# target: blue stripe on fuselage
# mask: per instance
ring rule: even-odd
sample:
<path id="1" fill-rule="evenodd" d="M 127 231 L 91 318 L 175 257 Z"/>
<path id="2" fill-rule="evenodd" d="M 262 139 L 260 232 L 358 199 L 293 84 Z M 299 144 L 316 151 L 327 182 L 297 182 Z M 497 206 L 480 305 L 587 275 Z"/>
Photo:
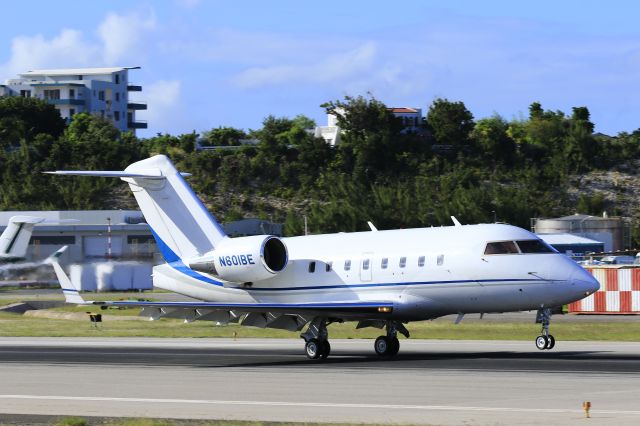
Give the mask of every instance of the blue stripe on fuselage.
<path id="1" fill-rule="evenodd" d="M 218 286 L 224 286 L 221 282 L 212 279 L 198 273 L 187 266 L 183 262 L 179 257 L 159 236 L 150 226 L 151 233 L 154 237 L 162 255 L 168 265 L 174 269 L 192 278 L 211 284 Z"/>

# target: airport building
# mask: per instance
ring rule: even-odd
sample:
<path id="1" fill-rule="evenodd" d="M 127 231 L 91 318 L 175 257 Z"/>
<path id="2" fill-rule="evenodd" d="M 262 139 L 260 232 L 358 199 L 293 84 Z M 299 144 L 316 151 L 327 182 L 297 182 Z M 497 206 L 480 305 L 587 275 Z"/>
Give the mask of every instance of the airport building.
<path id="1" fill-rule="evenodd" d="M 11 217 L 17 215 L 37 216 L 47 220 L 35 226 L 26 255 L 26 261 L 41 261 L 63 246 L 69 246 L 60 260 L 69 270 L 70 278 L 85 290 L 98 291 L 137 289 L 152 289 L 151 271 L 153 266 L 163 262 L 154 238 L 141 212 L 137 210 L 92 210 L 88 211 L 10 211 L 0 212 L 0 233 L 5 229 Z M 282 236 L 284 225 L 251 218 L 223 224 L 224 232 L 231 237 L 264 234 Z"/>
<path id="2" fill-rule="evenodd" d="M 610 217 L 605 214 L 602 216 L 596 216 L 580 214 L 576 214 L 557 218 L 536 218 L 532 219 L 532 230 L 542 238 L 545 239 L 545 234 L 570 234 L 604 243 L 604 251 L 609 252 L 618 251 L 627 248 L 630 234 L 628 224 L 620 217 Z"/>
<path id="3" fill-rule="evenodd" d="M 537 236 L 560 252 L 575 258 L 581 258 L 590 253 L 601 253 L 605 251 L 603 242 L 567 233 L 552 233 L 548 234 L 540 234 Z"/>
<path id="4" fill-rule="evenodd" d="M 148 105 L 130 100 L 130 92 L 140 92 L 142 87 L 131 83 L 129 79 L 129 71 L 140 67 L 115 67 L 111 68 L 90 68 L 35 70 L 19 74 L 19 78 L 7 80 L 5 84 L 0 86 L 0 96 L 13 96 L 32 97 L 47 101 L 58 109 L 63 119 L 70 121 L 74 114 L 84 112 L 97 115 L 112 121 L 117 128 L 122 131 L 131 131 L 135 133 L 136 129 L 147 129 L 147 123 L 136 118 L 136 112 L 147 109 Z"/>

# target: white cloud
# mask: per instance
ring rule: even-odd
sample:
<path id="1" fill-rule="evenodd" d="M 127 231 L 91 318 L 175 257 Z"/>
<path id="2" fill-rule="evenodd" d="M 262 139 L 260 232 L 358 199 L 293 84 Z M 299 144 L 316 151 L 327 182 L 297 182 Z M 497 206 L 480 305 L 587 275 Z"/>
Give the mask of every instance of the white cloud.
<path id="1" fill-rule="evenodd" d="M 373 66 L 377 50 L 374 42 L 367 42 L 356 49 L 333 55 L 310 64 L 298 65 L 280 65 L 250 68 L 242 72 L 233 79 L 236 84 L 242 87 L 247 88 L 282 84 L 283 83 L 300 82 L 321 83 L 345 79 L 370 70 Z"/>
<path id="2" fill-rule="evenodd" d="M 134 59 L 138 61 L 145 51 L 144 43 L 148 33 L 155 29 L 156 25 L 155 15 L 151 12 L 145 15 L 135 13 L 126 15 L 121 15 L 114 13 L 108 13 L 97 29 L 98 40 L 86 37 L 80 30 L 66 28 L 61 30 L 59 34 L 49 39 L 45 38 L 41 33 L 32 36 L 24 35 L 14 37 L 11 42 L 11 54 L 9 60 L 4 64 L 0 65 L 0 74 L 4 77 L 13 78 L 19 73 L 34 69 L 63 67 L 61 68 L 127 65 L 120 62 Z"/>
<path id="3" fill-rule="evenodd" d="M 146 34 L 156 28 L 156 19 L 152 12 L 146 16 L 135 13 L 127 15 L 121 15 L 114 13 L 109 13 L 98 28 L 98 33 L 102 43 L 104 61 L 106 64 L 115 65 L 117 61 L 130 60 L 138 57 L 143 50 Z"/>
<path id="4" fill-rule="evenodd" d="M 180 110 L 179 106 L 181 95 L 181 81 L 177 80 L 159 80 L 144 87 L 144 97 L 148 106 L 148 110 L 142 114 L 144 119 L 149 120 L 149 127 L 157 132 L 165 131 L 171 126 L 171 122 L 176 120 Z"/>
<path id="5" fill-rule="evenodd" d="M 0 69 L 6 76 L 13 77 L 18 73 L 40 68 L 60 67 L 89 66 L 98 56 L 98 47 L 84 40 L 81 32 L 73 29 L 63 29 L 59 35 L 47 40 L 40 34 L 33 36 L 19 36 L 14 38 L 11 43 L 11 58 Z"/>

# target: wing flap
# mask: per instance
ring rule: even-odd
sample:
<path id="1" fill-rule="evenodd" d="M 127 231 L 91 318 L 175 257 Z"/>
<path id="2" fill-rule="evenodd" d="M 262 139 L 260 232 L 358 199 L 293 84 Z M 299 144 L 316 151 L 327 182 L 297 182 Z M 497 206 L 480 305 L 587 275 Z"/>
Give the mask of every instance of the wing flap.
<path id="1" fill-rule="evenodd" d="M 241 313 L 263 313 L 267 312 L 280 314 L 299 315 L 309 314 L 318 315 L 342 314 L 359 316 L 365 314 L 391 314 L 393 310 L 393 302 L 340 302 L 318 303 L 292 303 L 288 304 L 278 303 L 230 303 L 208 302 L 166 302 L 144 301 L 94 301 L 86 303 L 104 306 L 126 307 L 159 308 L 168 314 L 175 308 L 214 311 L 232 311 L 236 314 Z"/>

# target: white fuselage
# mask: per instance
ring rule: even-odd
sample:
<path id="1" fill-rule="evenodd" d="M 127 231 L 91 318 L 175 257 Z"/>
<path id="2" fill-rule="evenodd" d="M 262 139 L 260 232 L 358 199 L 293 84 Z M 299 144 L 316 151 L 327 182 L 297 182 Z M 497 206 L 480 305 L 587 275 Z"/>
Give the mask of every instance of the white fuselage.
<path id="1" fill-rule="evenodd" d="M 544 253 L 484 254 L 488 242 L 538 239 L 535 235 L 523 229 L 507 225 L 491 224 L 303 236 L 283 239 L 290 255 L 286 270 L 268 279 L 251 283 L 228 283 L 214 276 L 192 271 L 180 261 L 154 267 L 154 285 L 204 301 L 236 303 L 302 303 L 380 301 L 394 302 L 393 318 L 407 320 L 427 319 L 453 313 L 504 312 L 559 306 L 582 298 L 598 289 L 599 285 L 591 275 L 566 256 L 558 253 Z"/>

